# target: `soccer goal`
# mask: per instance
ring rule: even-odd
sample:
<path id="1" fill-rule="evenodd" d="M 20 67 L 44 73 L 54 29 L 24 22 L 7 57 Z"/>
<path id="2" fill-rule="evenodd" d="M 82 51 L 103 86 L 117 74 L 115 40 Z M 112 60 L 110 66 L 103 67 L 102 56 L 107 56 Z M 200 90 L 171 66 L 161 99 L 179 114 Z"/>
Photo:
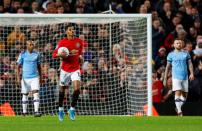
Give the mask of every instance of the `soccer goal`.
<path id="1" fill-rule="evenodd" d="M 82 81 L 80 94 L 78 104 L 76 108 L 79 115 L 133 115 L 138 114 L 152 116 L 152 84 L 151 79 L 152 75 L 151 44 L 151 15 L 147 14 L 92 14 L 57 15 L 45 14 L 25 14 L 21 15 L 15 14 L 2 14 L 0 17 L 0 62 L 0 111 L 2 115 L 9 114 L 8 111 L 14 112 L 14 114 L 19 115 L 22 113 L 21 87 L 16 80 L 16 60 L 20 52 L 25 49 L 25 44 L 27 39 L 34 41 L 36 50 L 40 52 L 41 56 L 41 60 L 43 79 L 40 90 L 40 111 L 44 114 L 57 114 L 58 106 L 58 79 L 60 63 L 60 59 L 53 59 L 51 55 L 59 40 L 65 36 L 65 27 L 70 23 L 74 23 L 76 32 L 75 35 L 84 41 L 84 47 L 83 56 L 85 61 L 81 68 L 82 76 L 81 74 Z M 64 104 L 68 108 L 71 102 L 72 88 L 71 86 L 65 93 L 66 94 Z M 28 110 L 29 114 L 33 114 L 33 100 L 32 91 L 29 94 L 29 103 Z"/>

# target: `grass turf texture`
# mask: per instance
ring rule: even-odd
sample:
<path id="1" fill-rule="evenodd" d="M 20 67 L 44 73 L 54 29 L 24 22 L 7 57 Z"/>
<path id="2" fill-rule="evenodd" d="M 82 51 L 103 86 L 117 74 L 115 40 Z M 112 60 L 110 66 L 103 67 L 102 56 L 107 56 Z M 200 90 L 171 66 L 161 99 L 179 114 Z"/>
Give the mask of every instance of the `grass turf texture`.
<path id="1" fill-rule="evenodd" d="M 1 116 L 0 119 L 0 131 L 202 131 L 202 117 L 190 117 L 186 116 L 182 117 L 170 117 L 172 116 L 166 117 L 161 116 L 159 117 L 139 117 L 117 116 L 77 116 L 75 121 L 70 121 L 66 116 L 63 122 L 59 122 L 57 117 L 55 116 L 43 116 L 39 118 L 34 118 L 33 116 L 21 117 L 23 116 L 11 117 L 5 117 Z"/>

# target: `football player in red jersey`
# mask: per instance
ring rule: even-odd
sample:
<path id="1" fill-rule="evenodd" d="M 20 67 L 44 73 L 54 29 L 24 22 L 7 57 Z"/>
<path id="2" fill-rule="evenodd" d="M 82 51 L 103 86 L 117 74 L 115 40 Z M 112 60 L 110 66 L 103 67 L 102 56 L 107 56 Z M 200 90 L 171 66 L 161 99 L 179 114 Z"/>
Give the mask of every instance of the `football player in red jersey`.
<path id="1" fill-rule="evenodd" d="M 82 64 L 83 58 L 82 59 L 83 42 L 81 39 L 77 38 L 74 36 L 75 32 L 74 26 L 71 24 L 69 26 L 68 24 L 66 31 L 67 37 L 59 41 L 57 46 L 52 55 L 54 59 L 55 58 L 58 57 L 62 58 L 62 63 L 60 73 L 60 80 L 59 85 L 60 83 L 59 98 L 59 114 L 58 112 L 59 120 L 62 121 L 63 121 L 64 117 L 64 113 L 63 102 L 65 90 L 69 85 L 70 87 L 70 82 L 72 81 L 74 89 L 71 105 L 70 109 L 68 111 L 69 116 L 71 120 L 75 120 L 75 106 L 76 106 L 80 91 L 80 79 L 81 81 L 80 72 L 80 64 Z M 69 50 L 69 54 L 67 57 L 65 53 L 58 54 L 58 49 L 61 47 L 65 47 Z"/>

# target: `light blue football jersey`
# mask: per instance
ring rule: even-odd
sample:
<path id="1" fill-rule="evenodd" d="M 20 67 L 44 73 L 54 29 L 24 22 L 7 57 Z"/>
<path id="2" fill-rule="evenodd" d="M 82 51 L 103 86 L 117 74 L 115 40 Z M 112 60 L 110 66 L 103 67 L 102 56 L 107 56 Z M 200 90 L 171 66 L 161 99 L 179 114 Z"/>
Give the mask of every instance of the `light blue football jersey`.
<path id="1" fill-rule="evenodd" d="M 169 53 L 167 57 L 167 61 L 172 65 L 172 77 L 175 79 L 183 80 L 187 80 L 188 78 L 188 60 L 191 59 L 191 58 L 188 52 L 184 51 L 178 51 L 180 52 L 174 51 L 173 51 Z"/>
<path id="2" fill-rule="evenodd" d="M 27 52 L 29 51 L 23 51 L 25 52 L 21 52 L 18 58 L 17 63 L 22 66 L 22 78 L 27 79 L 34 78 L 39 76 L 38 69 L 38 65 L 40 65 L 40 54 L 38 52 L 34 51 L 31 53 Z"/>

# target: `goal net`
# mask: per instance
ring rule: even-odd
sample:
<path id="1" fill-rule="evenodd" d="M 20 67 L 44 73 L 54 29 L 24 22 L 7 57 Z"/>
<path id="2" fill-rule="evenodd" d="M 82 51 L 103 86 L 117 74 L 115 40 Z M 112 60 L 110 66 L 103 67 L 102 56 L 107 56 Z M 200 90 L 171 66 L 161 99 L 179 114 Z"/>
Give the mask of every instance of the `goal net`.
<path id="1" fill-rule="evenodd" d="M 25 44 L 26 40 L 31 40 L 36 43 L 35 48 L 41 55 L 41 61 L 43 81 L 40 88 L 40 112 L 45 115 L 50 114 L 52 115 L 57 114 L 58 108 L 58 93 L 59 89 L 58 82 L 59 75 L 60 59 L 53 59 L 51 55 L 57 44 L 60 39 L 65 37 L 65 28 L 69 23 L 74 23 L 76 32 L 75 35 L 84 41 L 84 47 L 83 56 L 85 61 L 81 68 L 82 76 L 81 74 L 82 82 L 78 104 L 76 108 L 77 114 L 82 115 L 132 115 L 136 114 L 147 115 L 151 115 L 151 94 L 151 28 L 151 19 L 150 15 L 118 15 L 114 14 L 76 15 L 41 15 L 16 15 L 2 14 L 0 20 L 0 109 L 1 115 L 5 115 L 12 111 L 17 115 L 22 115 L 22 104 L 21 85 L 18 84 L 16 80 L 16 72 L 17 68 L 16 63 L 17 58 L 20 52 L 25 49 L 26 45 Z M 64 105 L 67 111 L 71 101 L 73 88 L 71 86 L 65 93 Z M 32 92 L 29 93 L 28 114 L 34 114 Z"/>

